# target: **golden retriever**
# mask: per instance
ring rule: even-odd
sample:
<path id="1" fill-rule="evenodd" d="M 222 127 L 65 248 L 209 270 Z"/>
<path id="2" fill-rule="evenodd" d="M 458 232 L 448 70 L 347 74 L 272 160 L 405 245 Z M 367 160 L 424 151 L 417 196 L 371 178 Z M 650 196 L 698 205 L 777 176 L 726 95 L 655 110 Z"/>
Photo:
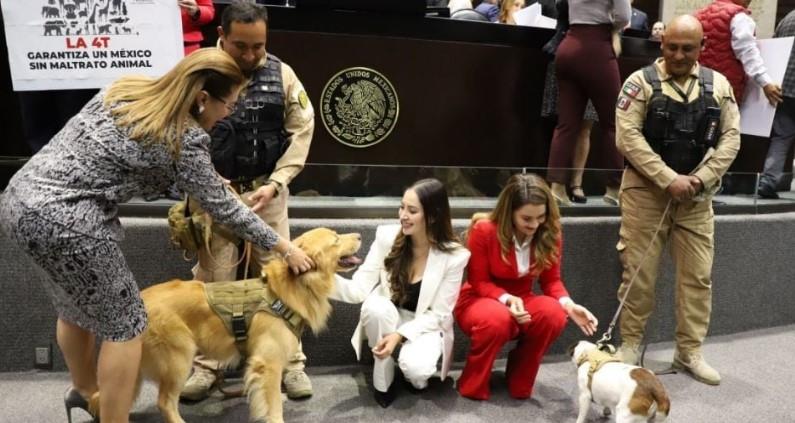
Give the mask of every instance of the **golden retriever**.
<path id="1" fill-rule="evenodd" d="M 143 348 L 139 386 L 142 378 L 155 381 L 159 385 L 158 407 L 167 423 L 184 422 L 178 411 L 179 394 L 190 372 L 194 357 L 198 352 L 227 366 L 236 366 L 242 358 L 235 344 L 234 338 L 227 330 L 224 324 L 207 303 L 203 282 L 175 280 L 148 287 L 141 293 L 148 314 L 149 324 L 143 335 Z M 306 324 L 315 333 L 324 328 L 331 309 L 328 297 L 334 288 L 334 276 L 337 271 L 351 271 L 362 261 L 355 256 L 361 245 L 361 236 L 355 233 L 340 235 L 329 229 L 317 228 L 302 235 L 293 242 L 308 254 L 316 264 L 316 268 L 298 276 L 294 275 L 283 260 L 272 260 L 262 269 L 272 293 L 304 319 Z M 281 388 L 282 369 L 297 350 L 298 340 L 282 318 L 263 312 L 255 313 L 248 330 L 247 350 L 248 355 L 244 381 L 252 421 L 283 422 Z"/>

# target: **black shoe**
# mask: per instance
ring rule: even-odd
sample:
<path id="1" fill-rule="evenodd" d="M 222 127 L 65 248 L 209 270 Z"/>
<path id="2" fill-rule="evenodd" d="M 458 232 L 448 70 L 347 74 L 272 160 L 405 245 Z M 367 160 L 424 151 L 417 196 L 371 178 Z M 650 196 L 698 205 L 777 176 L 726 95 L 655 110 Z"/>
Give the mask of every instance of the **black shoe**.
<path id="1" fill-rule="evenodd" d="M 393 382 L 385 393 L 374 389 L 374 398 L 377 403 L 383 408 L 387 408 L 393 403 L 396 398 L 396 388 L 397 384 Z"/>
<path id="2" fill-rule="evenodd" d="M 582 186 L 572 186 L 568 189 L 570 189 L 570 199 L 575 203 L 583 204 L 587 203 L 587 197 L 584 195 L 579 195 L 574 193 L 575 190 L 582 190 Z"/>
<path id="3" fill-rule="evenodd" d="M 780 198 L 775 189 L 768 185 L 764 185 L 760 184 L 757 190 L 757 193 L 760 198 L 769 199 L 778 199 Z"/>
<path id="4" fill-rule="evenodd" d="M 403 384 L 403 388 L 412 394 L 416 395 L 426 391 L 426 388 L 421 389 L 417 388 L 409 381 L 404 379 Z"/>
<path id="5" fill-rule="evenodd" d="M 64 402 L 67 414 L 68 423 L 72 423 L 71 410 L 74 408 L 79 408 L 85 411 L 90 414 L 88 401 L 74 388 L 70 387 L 64 394 Z M 92 415 L 94 422 L 99 422 L 99 418 Z"/>

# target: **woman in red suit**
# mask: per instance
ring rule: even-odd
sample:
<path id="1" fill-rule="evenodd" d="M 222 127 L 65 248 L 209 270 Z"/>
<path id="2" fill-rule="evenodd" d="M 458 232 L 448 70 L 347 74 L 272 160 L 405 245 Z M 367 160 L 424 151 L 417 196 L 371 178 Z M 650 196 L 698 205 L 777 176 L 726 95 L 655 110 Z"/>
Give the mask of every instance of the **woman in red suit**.
<path id="1" fill-rule="evenodd" d="M 214 6 L 212 0 L 178 0 L 178 4 L 181 9 L 181 16 L 183 32 L 184 54 L 187 55 L 199 48 L 203 38 L 201 27 L 209 23 L 213 20 L 215 13 Z"/>
<path id="2" fill-rule="evenodd" d="M 545 181 L 536 175 L 520 174 L 511 177 L 499 196 L 494 210 L 488 215 L 473 216 L 468 238 L 468 246 L 471 256 L 468 266 L 468 281 L 463 285 L 454 313 L 456 321 L 471 340 L 465 367 L 458 381 L 459 394 L 467 398 L 485 400 L 489 398 L 489 381 L 494 360 L 505 343 L 518 338 L 517 346 L 510 352 L 506 369 L 509 392 L 512 397 L 522 399 L 530 397 L 543 354 L 563 330 L 568 315 L 588 337 L 596 331 L 597 320 L 586 308 L 573 302 L 560 278 L 560 264 L 562 252 L 560 218 L 558 208 Z M 543 296 L 532 293 L 533 281 L 538 278 Z"/>

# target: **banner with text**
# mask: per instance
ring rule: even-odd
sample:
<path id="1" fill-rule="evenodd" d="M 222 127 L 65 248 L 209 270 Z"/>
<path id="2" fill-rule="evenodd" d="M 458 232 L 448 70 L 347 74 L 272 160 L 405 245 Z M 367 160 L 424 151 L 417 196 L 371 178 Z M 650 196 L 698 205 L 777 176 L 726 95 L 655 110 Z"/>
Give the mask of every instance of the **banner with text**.
<path id="1" fill-rule="evenodd" d="M 13 87 L 15 91 L 100 88 L 124 75 L 137 74 L 160 76 L 172 68 L 183 56 L 182 32 L 179 6 L 175 0 L 28 0 L 24 1 L 2 1 L 2 8 Z"/>

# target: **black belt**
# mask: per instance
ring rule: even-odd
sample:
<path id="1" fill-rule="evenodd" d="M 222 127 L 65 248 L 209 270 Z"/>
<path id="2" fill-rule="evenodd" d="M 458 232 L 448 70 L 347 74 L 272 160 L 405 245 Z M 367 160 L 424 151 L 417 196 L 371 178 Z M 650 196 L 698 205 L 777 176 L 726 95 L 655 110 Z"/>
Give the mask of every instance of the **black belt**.
<path id="1" fill-rule="evenodd" d="M 244 194 L 242 193 L 253 191 L 261 186 L 256 179 L 244 181 L 231 181 L 231 187 L 236 190 L 240 194 Z"/>

